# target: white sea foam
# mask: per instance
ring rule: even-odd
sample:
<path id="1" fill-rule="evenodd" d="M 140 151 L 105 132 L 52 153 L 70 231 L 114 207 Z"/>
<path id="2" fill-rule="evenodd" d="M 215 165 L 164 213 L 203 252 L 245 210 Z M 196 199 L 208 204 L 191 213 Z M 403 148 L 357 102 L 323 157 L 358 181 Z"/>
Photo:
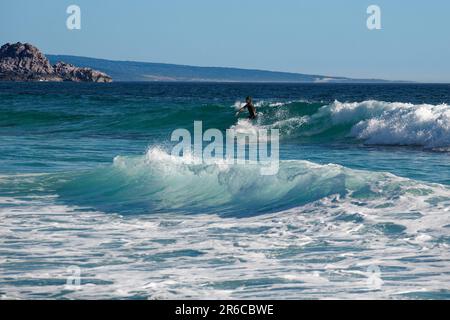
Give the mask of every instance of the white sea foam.
<path id="1" fill-rule="evenodd" d="M 450 146 L 450 108 L 447 104 L 437 105 L 424 104 L 418 105 L 403 103 L 393 103 L 377 101 L 367 101 L 360 103 L 344 103 L 336 102 L 329 106 L 322 108 L 317 115 L 320 116 L 324 113 L 329 113 L 330 117 L 334 124 L 350 123 L 355 124 L 352 129 L 350 134 L 353 136 L 363 140 L 368 144 L 403 145 L 416 145 L 430 148 Z"/>
<path id="2" fill-rule="evenodd" d="M 309 101 L 304 99 L 292 100 L 285 100 L 281 101 L 273 100 L 266 100 L 262 99 L 255 102 L 254 101 L 254 106 L 258 108 L 263 107 L 282 107 L 290 104 L 303 102 L 304 103 L 309 103 Z M 237 100 L 232 106 L 236 111 L 246 105 L 245 101 Z"/>

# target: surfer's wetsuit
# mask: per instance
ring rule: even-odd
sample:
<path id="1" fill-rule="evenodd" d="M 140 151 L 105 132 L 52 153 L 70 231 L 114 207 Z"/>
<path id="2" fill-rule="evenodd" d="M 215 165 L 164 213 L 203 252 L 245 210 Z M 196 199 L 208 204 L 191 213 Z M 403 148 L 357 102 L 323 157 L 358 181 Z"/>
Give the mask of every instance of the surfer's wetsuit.
<path id="1" fill-rule="evenodd" d="M 249 117 L 247 118 L 251 119 L 255 119 L 257 117 L 256 110 L 253 104 L 251 103 L 247 103 L 245 107 L 246 107 L 249 113 Z"/>

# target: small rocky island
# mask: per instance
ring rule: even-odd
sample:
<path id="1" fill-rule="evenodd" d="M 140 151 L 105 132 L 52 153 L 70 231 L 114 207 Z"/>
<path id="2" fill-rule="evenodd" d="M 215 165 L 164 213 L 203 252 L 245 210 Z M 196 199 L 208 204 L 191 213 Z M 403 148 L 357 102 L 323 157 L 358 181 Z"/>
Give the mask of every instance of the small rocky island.
<path id="1" fill-rule="evenodd" d="M 52 66 L 46 56 L 42 53 L 34 46 L 28 43 L 22 43 L 18 42 L 14 44 L 7 43 L 0 48 L 0 81 L 50 81 L 59 82 L 63 81 L 82 82 L 112 82 L 112 78 L 105 73 L 88 68 L 82 68 L 63 62 L 59 62 Z"/>

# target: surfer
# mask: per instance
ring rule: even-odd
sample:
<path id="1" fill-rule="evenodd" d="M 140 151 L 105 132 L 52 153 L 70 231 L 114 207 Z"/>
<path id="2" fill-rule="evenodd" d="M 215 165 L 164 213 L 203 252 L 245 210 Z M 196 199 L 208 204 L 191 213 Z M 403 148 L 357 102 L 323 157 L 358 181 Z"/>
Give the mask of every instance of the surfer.
<path id="1" fill-rule="evenodd" d="M 255 106 L 254 106 L 252 102 L 252 99 L 249 95 L 246 99 L 246 105 L 241 108 L 240 108 L 236 114 L 237 117 L 246 107 L 249 113 L 249 117 L 248 118 L 253 120 L 254 119 L 255 119 L 257 115 Z"/>

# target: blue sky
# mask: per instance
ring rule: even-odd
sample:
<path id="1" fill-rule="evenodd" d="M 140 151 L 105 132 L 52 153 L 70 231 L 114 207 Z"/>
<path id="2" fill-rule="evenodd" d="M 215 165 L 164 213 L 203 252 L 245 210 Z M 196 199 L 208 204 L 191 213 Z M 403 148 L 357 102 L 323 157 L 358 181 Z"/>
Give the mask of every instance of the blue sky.
<path id="1" fill-rule="evenodd" d="M 376 78 L 439 82 L 450 82 L 450 1 L 442 0 L 419 1 L 415 0 L 340 0 L 280 0 L 276 1 L 256 0 L 130 0 L 126 1 L 112 0 L 0 0 L 0 42 L 30 42 L 46 53 L 78 55 L 118 60 L 129 60 L 173 63 L 206 66 L 227 66 L 365 78 Z M 369 31 L 366 26 L 367 15 L 366 10 L 371 3 L 381 7 L 382 30 Z M 67 30 L 66 25 L 66 9 L 71 3 L 81 7 L 81 30 Z"/>

